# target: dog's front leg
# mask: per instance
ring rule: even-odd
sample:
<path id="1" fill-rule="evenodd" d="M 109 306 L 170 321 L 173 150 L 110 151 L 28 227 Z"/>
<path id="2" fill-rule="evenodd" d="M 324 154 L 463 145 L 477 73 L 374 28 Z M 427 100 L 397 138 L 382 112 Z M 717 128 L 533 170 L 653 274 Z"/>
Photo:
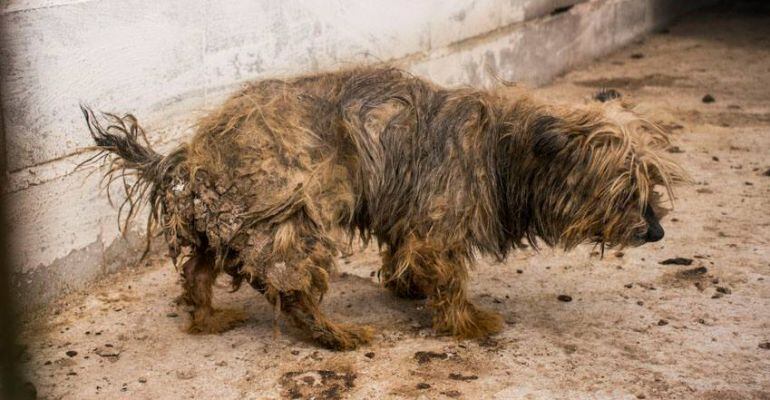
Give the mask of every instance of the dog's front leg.
<path id="1" fill-rule="evenodd" d="M 409 285 L 428 297 L 428 303 L 433 311 L 433 327 L 439 333 L 447 333 L 459 338 L 474 338 L 487 336 L 499 332 L 502 327 L 502 317 L 492 312 L 478 308 L 467 299 L 467 265 L 470 259 L 463 251 L 464 246 L 447 246 L 438 241 L 433 241 L 411 236 L 392 254 L 392 259 L 385 259 L 392 267 L 391 279 L 397 281 L 401 277 L 408 277 Z"/>

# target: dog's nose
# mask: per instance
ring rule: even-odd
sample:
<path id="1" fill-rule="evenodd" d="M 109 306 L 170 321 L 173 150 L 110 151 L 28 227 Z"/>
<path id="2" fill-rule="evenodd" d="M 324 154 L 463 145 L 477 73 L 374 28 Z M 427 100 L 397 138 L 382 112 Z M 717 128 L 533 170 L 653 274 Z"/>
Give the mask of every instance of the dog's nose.
<path id="1" fill-rule="evenodd" d="M 664 237 L 665 232 L 663 228 L 657 223 L 647 225 L 649 226 L 645 238 L 646 242 L 656 242 L 660 240 Z"/>

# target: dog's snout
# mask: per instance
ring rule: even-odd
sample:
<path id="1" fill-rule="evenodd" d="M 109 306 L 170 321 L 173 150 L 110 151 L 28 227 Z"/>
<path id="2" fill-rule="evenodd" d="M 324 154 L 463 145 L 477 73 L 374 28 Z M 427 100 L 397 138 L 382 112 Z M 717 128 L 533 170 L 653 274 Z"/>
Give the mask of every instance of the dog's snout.
<path id="1" fill-rule="evenodd" d="M 665 232 L 663 228 L 660 224 L 657 217 L 654 212 L 652 208 L 648 206 L 646 210 L 644 215 L 647 226 L 647 231 L 644 238 L 645 242 L 656 242 L 660 240 L 664 237 Z"/>
<path id="2" fill-rule="evenodd" d="M 645 240 L 647 242 L 656 242 L 660 240 L 664 237 L 665 232 L 663 228 L 657 223 L 649 225 L 646 233 Z"/>

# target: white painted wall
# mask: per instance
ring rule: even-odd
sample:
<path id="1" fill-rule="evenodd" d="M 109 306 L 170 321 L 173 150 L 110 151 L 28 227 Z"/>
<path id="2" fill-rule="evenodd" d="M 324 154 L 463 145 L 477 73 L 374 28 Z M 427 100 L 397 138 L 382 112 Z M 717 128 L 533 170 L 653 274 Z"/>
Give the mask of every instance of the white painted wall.
<path id="1" fill-rule="evenodd" d="M 195 118 L 244 81 L 340 68 L 351 64 L 392 62 L 448 85 L 491 85 L 494 76 L 538 84 L 570 67 L 619 46 L 703 1 L 651 0 L 370 0 L 6 0 L 0 4 L 0 97 L 3 119 L 6 161 L 10 172 L 3 193 L 8 202 L 19 289 L 36 286 L 43 296 L 75 287 L 105 271 L 107 265 L 124 264 L 135 258 L 130 249 L 123 252 L 114 250 L 119 243 L 114 210 L 107 202 L 92 167 L 76 171 L 75 166 L 84 159 L 83 147 L 91 144 L 77 106 L 81 101 L 101 110 L 135 113 L 145 124 L 153 139 L 163 147 L 188 134 Z M 38 287 L 34 281 L 53 275 L 56 285 Z M 569 12 L 549 17 L 554 8 L 577 3 Z"/>

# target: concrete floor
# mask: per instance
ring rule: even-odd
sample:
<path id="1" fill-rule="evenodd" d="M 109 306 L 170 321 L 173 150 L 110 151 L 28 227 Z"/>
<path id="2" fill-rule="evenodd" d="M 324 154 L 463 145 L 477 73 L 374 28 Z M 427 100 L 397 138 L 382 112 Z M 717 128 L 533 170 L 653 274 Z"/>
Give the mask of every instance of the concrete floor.
<path id="1" fill-rule="evenodd" d="M 325 306 L 331 314 L 378 328 L 373 344 L 354 352 L 336 353 L 317 348 L 286 326 L 279 338 L 273 340 L 270 307 L 259 295 L 245 288 L 230 295 L 223 284 L 216 289 L 216 305 L 246 311 L 251 319 L 223 335 L 191 336 L 182 332 L 187 316 L 171 302 L 178 293 L 177 274 L 168 262 L 157 260 L 138 270 L 120 273 L 82 293 L 67 298 L 27 321 L 22 337 L 28 348 L 21 358 L 41 399 L 161 399 L 194 398 L 251 399 L 291 397 L 321 398 L 678 399 L 770 399 L 770 175 L 770 68 L 770 16 L 723 9 L 689 16 L 663 33 L 656 34 L 536 90 L 538 95 L 558 102 L 586 102 L 600 87 L 614 87 L 672 133 L 680 152 L 672 154 L 693 176 L 697 184 L 681 188 L 675 210 L 663 222 L 668 234 L 664 242 L 607 254 L 601 260 L 590 246 L 567 254 L 551 251 L 514 253 L 505 263 L 482 262 L 473 275 L 472 291 L 475 301 L 505 315 L 505 332 L 486 340 L 461 342 L 433 335 L 423 303 L 392 299 L 370 275 L 379 267 L 376 252 L 370 248 L 340 262 L 342 274 L 335 278 Z M 691 266 L 661 265 L 658 261 L 673 257 L 692 258 Z M 687 274 L 682 271 L 705 266 L 706 273 Z M 571 303 L 556 300 L 560 293 L 573 297 Z M 701 101 L 707 93 L 717 100 L 711 104 Z"/>

